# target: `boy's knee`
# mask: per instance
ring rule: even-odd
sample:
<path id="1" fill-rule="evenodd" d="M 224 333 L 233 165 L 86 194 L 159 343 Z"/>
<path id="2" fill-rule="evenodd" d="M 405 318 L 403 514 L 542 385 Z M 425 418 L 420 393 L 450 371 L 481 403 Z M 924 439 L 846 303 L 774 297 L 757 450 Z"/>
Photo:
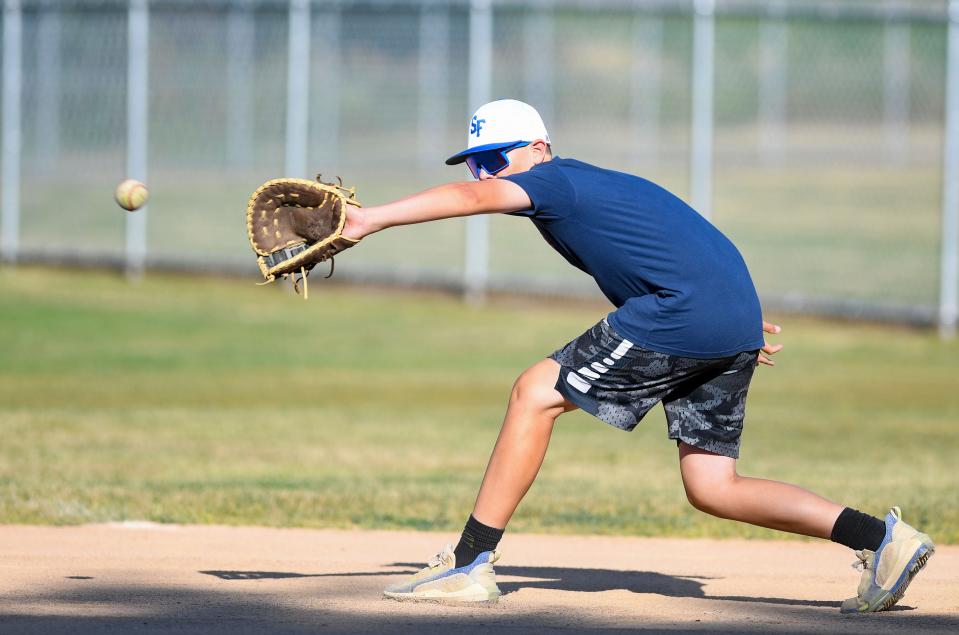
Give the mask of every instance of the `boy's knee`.
<path id="1" fill-rule="evenodd" d="M 528 410 L 546 412 L 556 416 L 565 412 L 565 400 L 555 388 L 555 382 L 558 375 L 558 365 L 555 371 L 548 365 L 541 362 L 523 372 L 517 379 L 513 386 L 510 398 L 510 405 Z"/>
<path id="2" fill-rule="evenodd" d="M 685 444 L 680 444 L 680 467 L 683 484 L 689 503 L 696 509 L 718 517 L 727 517 L 729 508 L 734 505 L 737 494 L 737 482 L 739 478 L 735 468 L 735 460 L 707 452 Z"/>
<path id="3" fill-rule="evenodd" d="M 687 486 L 686 491 L 687 500 L 694 508 L 707 514 L 716 515 L 717 507 L 715 499 L 710 497 L 709 492 L 704 489 L 693 489 Z"/>
<path id="4" fill-rule="evenodd" d="M 729 498 L 732 494 L 733 476 L 728 479 L 722 477 L 706 479 L 684 479 L 684 486 L 687 498 L 690 504 L 698 510 L 714 516 L 725 517 Z"/>

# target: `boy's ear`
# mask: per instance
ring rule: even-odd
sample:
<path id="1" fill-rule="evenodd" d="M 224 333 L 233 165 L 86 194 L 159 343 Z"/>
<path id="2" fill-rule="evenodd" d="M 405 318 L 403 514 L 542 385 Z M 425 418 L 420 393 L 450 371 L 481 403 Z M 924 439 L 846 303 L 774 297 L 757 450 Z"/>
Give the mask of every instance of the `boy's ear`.
<path id="1" fill-rule="evenodd" d="M 536 153 L 537 157 L 540 161 L 544 159 L 550 155 L 550 149 L 548 144 L 544 141 L 540 139 L 535 141 L 531 144 L 532 150 Z"/>

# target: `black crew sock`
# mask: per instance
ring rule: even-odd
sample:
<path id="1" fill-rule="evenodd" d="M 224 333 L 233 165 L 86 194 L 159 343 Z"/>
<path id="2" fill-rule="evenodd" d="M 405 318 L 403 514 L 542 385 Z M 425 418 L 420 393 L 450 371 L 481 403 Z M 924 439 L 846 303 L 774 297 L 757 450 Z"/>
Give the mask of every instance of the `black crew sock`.
<path id="1" fill-rule="evenodd" d="M 470 515 L 459 542 L 454 550 L 457 568 L 471 564 L 481 553 L 494 550 L 498 544 L 504 533 L 504 529 L 493 528 L 483 524 Z"/>
<path id="2" fill-rule="evenodd" d="M 885 522 L 880 519 L 850 508 L 846 506 L 840 514 L 831 532 L 831 540 L 856 550 L 867 549 L 875 552 L 879 547 L 885 535 Z"/>

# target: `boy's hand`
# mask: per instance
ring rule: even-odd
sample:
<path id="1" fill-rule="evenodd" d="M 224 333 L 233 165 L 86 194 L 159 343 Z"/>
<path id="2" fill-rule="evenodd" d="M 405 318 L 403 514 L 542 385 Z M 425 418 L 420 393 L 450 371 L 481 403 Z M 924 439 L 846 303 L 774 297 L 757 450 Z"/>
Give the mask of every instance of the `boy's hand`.
<path id="1" fill-rule="evenodd" d="M 351 205 L 346 205 L 346 221 L 343 230 L 343 236 L 355 240 L 360 240 L 370 233 L 367 221 L 368 217 L 365 209 Z"/>
<path id="2" fill-rule="evenodd" d="M 783 348 L 783 344 L 770 345 L 772 344 L 765 344 L 761 349 L 761 351 L 758 356 L 758 363 L 774 366 L 775 363 L 769 356 L 773 355 L 778 352 Z M 781 333 L 781 326 L 764 321 L 763 322 L 763 331 L 767 333 L 776 334 Z"/>

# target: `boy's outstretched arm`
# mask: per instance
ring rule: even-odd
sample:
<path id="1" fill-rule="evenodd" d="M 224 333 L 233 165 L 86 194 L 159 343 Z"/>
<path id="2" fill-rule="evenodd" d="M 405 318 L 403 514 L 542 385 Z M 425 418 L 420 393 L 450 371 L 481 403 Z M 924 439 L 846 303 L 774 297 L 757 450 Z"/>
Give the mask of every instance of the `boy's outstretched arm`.
<path id="1" fill-rule="evenodd" d="M 347 223 L 344 229 L 344 236 L 357 240 L 388 227 L 426 222 L 434 220 L 488 213 L 501 213 L 528 209 L 532 204 L 524 189 L 509 181 L 500 179 L 488 179 L 483 181 L 450 183 L 429 189 L 388 204 L 363 208 L 348 207 Z"/>

